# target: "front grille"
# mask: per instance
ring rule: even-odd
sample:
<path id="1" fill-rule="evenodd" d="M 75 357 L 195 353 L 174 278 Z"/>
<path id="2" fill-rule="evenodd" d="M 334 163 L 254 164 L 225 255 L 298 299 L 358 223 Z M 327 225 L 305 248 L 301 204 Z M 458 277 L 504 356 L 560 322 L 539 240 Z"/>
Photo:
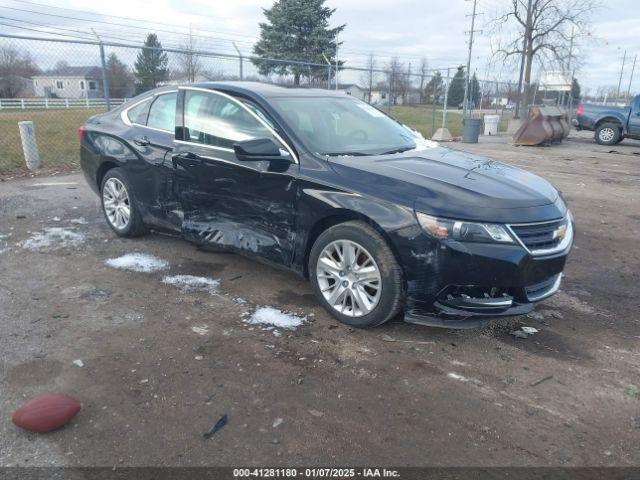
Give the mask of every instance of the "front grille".
<path id="1" fill-rule="evenodd" d="M 524 288 L 526 293 L 528 301 L 535 301 L 540 300 L 547 297 L 556 292 L 559 287 L 562 274 L 558 274 L 543 281 L 533 285 Z"/>
<path id="2" fill-rule="evenodd" d="M 565 219 L 542 223 L 531 224 L 509 225 L 512 231 L 532 254 L 550 253 L 564 249 L 570 241 L 571 231 L 571 226 L 566 218 Z M 563 227 L 565 227 L 564 235 L 559 235 Z"/>

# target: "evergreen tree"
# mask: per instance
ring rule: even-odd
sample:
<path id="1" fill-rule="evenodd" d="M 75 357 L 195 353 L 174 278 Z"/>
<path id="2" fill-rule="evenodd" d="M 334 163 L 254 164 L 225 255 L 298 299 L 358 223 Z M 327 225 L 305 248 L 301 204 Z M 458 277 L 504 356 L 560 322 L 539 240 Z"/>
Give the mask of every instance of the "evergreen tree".
<path id="1" fill-rule="evenodd" d="M 137 92 L 143 92 L 155 88 L 161 82 L 168 78 L 168 55 L 162 50 L 162 46 L 156 34 L 149 33 L 144 43 L 144 46 L 138 54 L 135 64 L 135 75 L 137 79 Z"/>
<path id="2" fill-rule="evenodd" d="M 580 101 L 581 97 L 581 88 L 579 82 L 574 77 L 573 79 L 571 91 L 571 96 L 573 99 L 573 103 L 576 104 Z"/>
<path id="3" fill-rule="evenodd" d="M 470 81 L 469 89 L 468 94 L 468 98 L 470 103 L 472 102 L 478 109 L 480 106 L 479 104 L 481 99 L 481 95 L 480 86 L 475 73 L 474 73 Z"/>
<path id="4" fill-rule="evenodd" d="M 293 75 L 295 85 L 299 85 L 301 76 L 305 75 L 310 79 L 326 79 L 327 67 L 313 67 L 285 62 L 271 62 L 266 59 L 295 60 L 326 64 L 323 54 L 335 66 L 335 56 L 337 44 L 337 35 L 346 27 L 343 25 L 329 29 L 329 20 L 335 10 L 324 5 L 326 0 L 277 0 L 271 8 L 263 10 L 267 22 L 260 23 L 260 40 L 254 45 L 253 53 L 260 58 L 252 60 L 261 75 L 269 75 L 274 73 L 280 75 Z"/>
<path id="5" fill-rule="evenodd" d="M 447 102 L 449 107 L 457 107 L 464 102 L 465 78 L 465 71 L 463 66 L 459 66 L 457 70 L 452 80 L 451 80 L 448 92 L 448 98 Z"/>
<path id="6" fill-rule="evenodd" d="M 436 104 L 440 103 L 442 101 L 442 97 L 444 93 L 444 84 L 441 73 L 438 71 L 432 76 L 424 89 L 423 96 L 427 99 L 431 99 L 432 102 Z"/>
<path id="7" fill-rule="evenodd" d="M 134 80 L 127 66 L 119 59 L 115 53 L 110 53 L 107 59 L 106 65 L 108 82 L 109 82 L 109 93 L 111 98 L 126 98 L 131 96 L 133 92 L 133 86 Z"/>

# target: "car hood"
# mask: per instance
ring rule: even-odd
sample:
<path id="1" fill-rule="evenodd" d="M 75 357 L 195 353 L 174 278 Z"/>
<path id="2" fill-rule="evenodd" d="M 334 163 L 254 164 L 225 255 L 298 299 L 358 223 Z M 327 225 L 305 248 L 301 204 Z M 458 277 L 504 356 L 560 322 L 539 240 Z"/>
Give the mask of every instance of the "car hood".
<path id="1" fill-rule="evenodd" d="M 565 207 L 556 190 L 549 182 L 531 173 L 486 157 L 478 156 L 441 147 L 419 150 L 396 155 L 352 157 L 331 157 L 329 161 L 337 173 L 343 176 L 348 175 L 350 180 L 359 185 L 359 191 L 377 196 L 383 196 L 392 201 L 413 207 L 418 211 L 445 217 L 487 221 L 520 222 L 541 221 L 564 216 Z"/>

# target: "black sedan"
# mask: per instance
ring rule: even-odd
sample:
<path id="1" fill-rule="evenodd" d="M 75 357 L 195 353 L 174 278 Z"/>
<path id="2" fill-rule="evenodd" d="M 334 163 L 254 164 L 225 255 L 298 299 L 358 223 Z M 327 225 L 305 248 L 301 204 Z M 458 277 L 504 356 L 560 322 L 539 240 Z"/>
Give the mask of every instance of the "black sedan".
<path id="1" fill-rule="evenodd" d="M 288 269 L 309 279 L 320 303 L 339 321 L 363 328 L 382 324 L 403 310 L 406 322 L 457 328 L 477 326 L 491 318 L 528 313 L 534 303 L 557 292 L 573 237 L 573 220 L 559 192 L 548 182 L 525 171 L 490 159 L 441 148 L 368 104 L 341 93 L 322 90 L 292 89 L 250 82 L 221 82 L 157 89 L 141 95 L 110 112 L 92 117 L 80 130 L 82 168 L 90 185 L 100 196 L 107 223 L 118 236 L 134 237 L 153 229 L 176 232 L 205 249 L 236 251 Z"/>

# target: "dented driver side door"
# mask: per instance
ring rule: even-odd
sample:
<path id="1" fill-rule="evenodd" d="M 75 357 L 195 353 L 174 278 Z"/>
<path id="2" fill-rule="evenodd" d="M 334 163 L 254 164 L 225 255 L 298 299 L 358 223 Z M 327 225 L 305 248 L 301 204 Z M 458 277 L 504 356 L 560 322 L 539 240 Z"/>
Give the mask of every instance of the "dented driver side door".
<path id="1" fill-rule="evenodd" d="M 239 161 L 233 149 L 233 144 L 238 141 L 270 137 L 273 133 L 236 99 L 219 92 L 187 88 L 180 91 L 179 108 L 183 108 L 182 123 L 177 130 L 173 156 L 176 196 L 183 209 L 182 232 L 185 238 L 200 245 L 242 252 L 257 255 L 271 262 L 287 266 L 291 265 L 295 243 L 297 164 L 265 161 Z"/>

